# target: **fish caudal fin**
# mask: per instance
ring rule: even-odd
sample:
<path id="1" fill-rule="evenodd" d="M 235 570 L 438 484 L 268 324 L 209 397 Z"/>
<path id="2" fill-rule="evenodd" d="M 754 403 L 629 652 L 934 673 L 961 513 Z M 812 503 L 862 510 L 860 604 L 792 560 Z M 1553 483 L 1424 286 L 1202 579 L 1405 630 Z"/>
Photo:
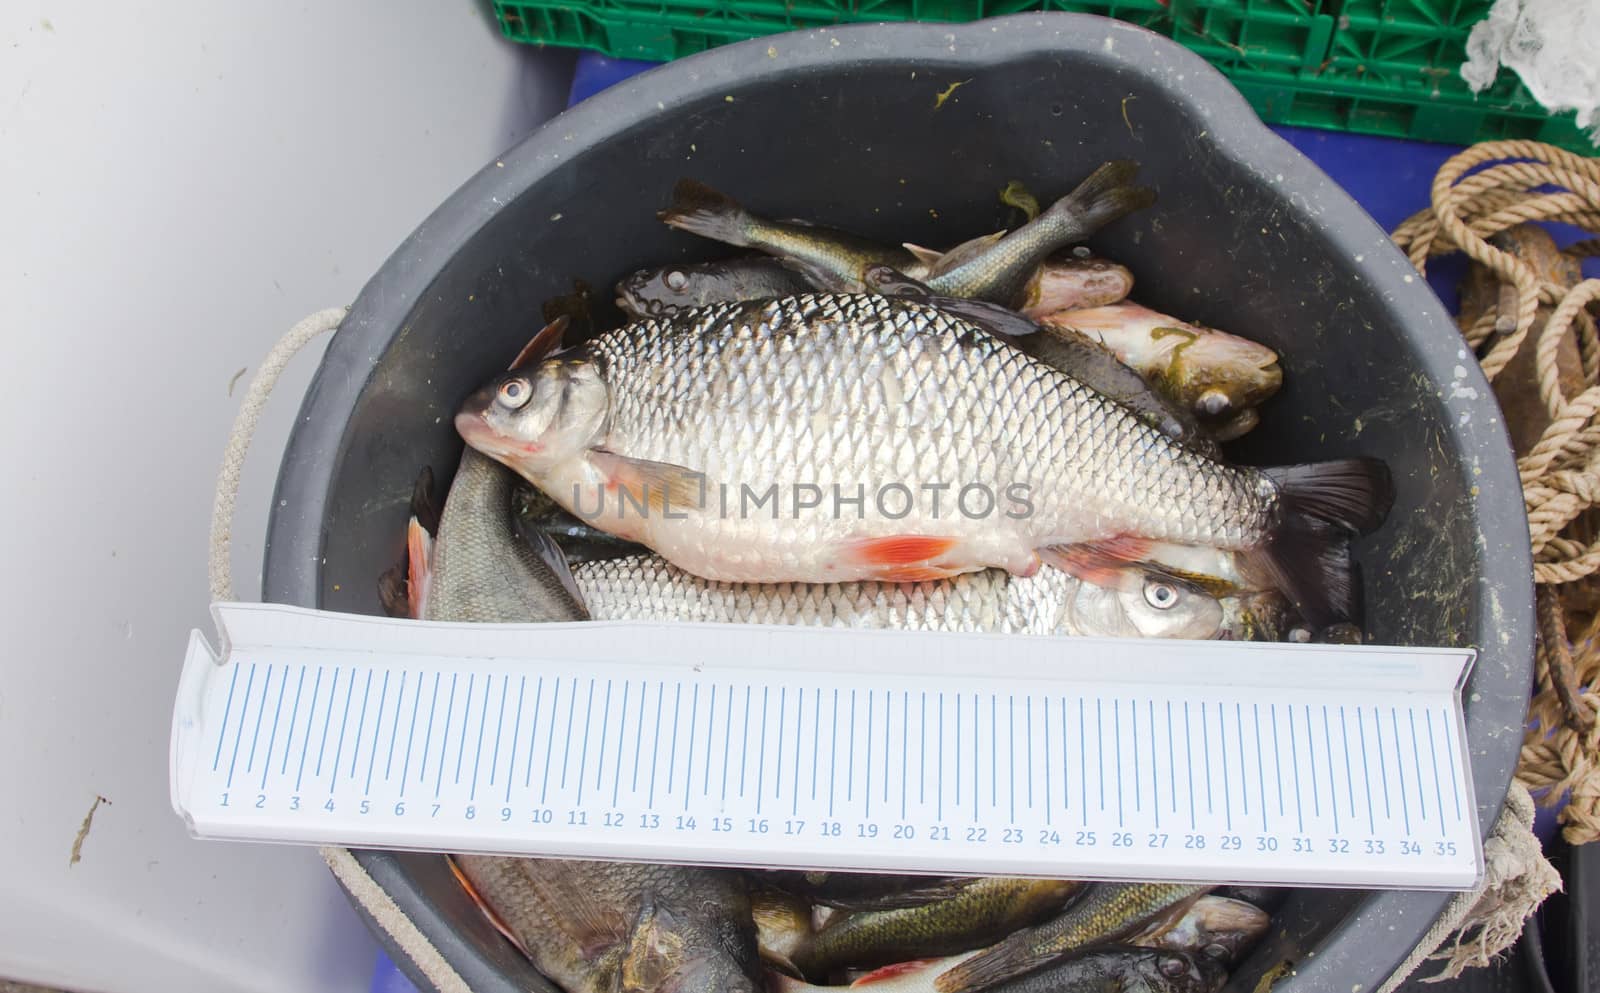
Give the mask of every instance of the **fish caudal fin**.
<path id="1" fill-rule="evenodd" d="M 1101 166 L 1069 194 L 1052 205 L 1040 218 L 1063 224 L 1071 228 L 1070 241 L 1084 238 L 1100 228 L 1130 213 L 1154 205 L 1156 193 L 1149 188 L 1130 185 L 1139 165 L 1131 160 L 1117 160 Z"/>
<path id="2" fill-rule="evenodd" d="M 1387 467 L 1380 461 L 1368 457 L 1262 470 L 1277 489 L 1280 512 L 1279 523 L 1262 546 L 1251 554 L 1251 559 L 1312 623 L 1322 626 L 1355 617 L 1357 588 L 1348 545 L 1352 537 L 1369 533 L 1380 525 L 1393 503 L 1393 483 Z"/>
<path id="3" fill-rule="evenodd" d="M 411 618 L 418 619 L 423 618 L 431 576 L 431 558 L 433 538 L 414 516 L 408 524 L 407 541 L 408 575 L 407 580 L 407 599 Z"/>
<path id="4" fill-rule="evenodd" d="M 658 218 L 671 227 L 735 246 L 746 246 L 750 243 L 745 232 L 748 216 L 742 207 L 731 198 L 695 180 L 683 179 L 675 186 L 672 205 L 658 214 Z"/>

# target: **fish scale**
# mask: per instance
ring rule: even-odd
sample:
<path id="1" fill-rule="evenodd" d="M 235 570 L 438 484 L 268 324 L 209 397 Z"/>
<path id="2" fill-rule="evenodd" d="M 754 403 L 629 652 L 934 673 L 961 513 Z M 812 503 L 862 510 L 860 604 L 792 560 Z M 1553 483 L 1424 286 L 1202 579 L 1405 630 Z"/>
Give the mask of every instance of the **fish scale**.
<path id="1" fill-rule="evenodd" d="M 1049 531 L 1129 531 L 1160 540 L 1237 547 L 1262 532 L 1270 515 L 1270 502 L 1252 473 L 1195 460 L 1124 409 L 959 319 L 929 307 L 880 297 L 812 294 L 784 301 L 716 306 L 697 313 L 689 326 L 649 320 L 600 336 L 589 346 L 604 367 L 612 401 L 607 447 L 636 458 L 705 470 L 715 482 L 748 483 L 758 493 L 775 482 L 786 495 L 795 485 L 843 486 L 846 496 L 899 482 L 914 489 L 926 483 L 981 484 L 997 495 L 1012 481 L 1031 483 L 1035 514 L 1027 537 L 1044 538 Z M 749 543 L 759 537 L 749 521 L 710 513 L 696 519 L 699 547 Z M 778 521 L 788 544 L 848 537 L 835 521 Z M 937 534 L 942 523 L 963 534 L 971 523 L 958 519 L 920 521 L 914 532 Z M 676 387 L 667 396 L 649 388 L 658 376 Z M 704 571 L 716 578 L 747 578 L 712 566 Z M 1188 513 L 1197 496 L 1216 512 Z M 786 566 L 797 566 L 789 549 L 778 550 Z M 1096 505 L 1089 521 L 1081 510 L 1086 498 Z M 947 424 L 971 424 L 972 430 L 944 431 Z M 886 384 L 893 384 L 902 401 L 893 405 Z"/>

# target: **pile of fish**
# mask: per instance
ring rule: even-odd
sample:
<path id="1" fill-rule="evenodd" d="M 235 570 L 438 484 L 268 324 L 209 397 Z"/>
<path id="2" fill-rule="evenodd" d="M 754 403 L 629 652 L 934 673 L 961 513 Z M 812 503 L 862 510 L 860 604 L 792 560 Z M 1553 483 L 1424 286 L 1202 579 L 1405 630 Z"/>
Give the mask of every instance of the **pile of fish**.
<path id="1" fill-rule="evenodd" d="M 414 498 L 405 564 L 380 584 L 390 611 L 426 619 L 490 622 L 680 620 L 1101 636 L 1262 639 L 1349 638 L 1357 604 L 1349 541 L 1379 525 L 1392 499 L 1385 467 L 1368 458 L 1264 469 L 1227 463 L 1218 445 L 1250 430 L 1283 378 L 1276 353 L 1261 345 L 1133 304 L 1129 269 L 1074 247 L 1102 227 L 1154 202 L 1153 192 L 1133 185 L 1134 164 L 1110 162 L 1019 228 L 974 239 L 945 252 L 885 245 L 805 222 L 764 220 L 702 184 L 684 180 L 660 218 L 673 227 L 761 254 L 635 273 L 617 285 L 618 304 L 634 321 L 564 348 L 565 319 L 550 323 L 500 376 L 467 399 L 455 423 L 468 446 L 439 513 L 424 478 Z M 458 855 L 458 877 L 506 936 L 567 993 L 798 990 L 845 982 L 897 991 L 1215 991 L 1269 922 L 1261 906 L 1193 885 L 779 872 Z"/>

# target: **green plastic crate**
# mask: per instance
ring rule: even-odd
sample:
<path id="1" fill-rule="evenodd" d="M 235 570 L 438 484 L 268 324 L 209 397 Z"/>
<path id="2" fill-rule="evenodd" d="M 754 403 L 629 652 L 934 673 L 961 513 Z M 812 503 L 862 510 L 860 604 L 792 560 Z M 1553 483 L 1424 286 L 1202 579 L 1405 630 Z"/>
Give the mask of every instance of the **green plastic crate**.
<path id="1" fill-rule="evenodd" d="M 858 22 L 937 21 L 961 22 L 1026 11 L 1061 11 L 1100 14 L 1143 26 L 1183 43 L 1226 73 L 1264 119 L 1271 122 L 1459 144 L 1502 138 L 1533 138 L 1589 155 L 1598 152 L 1568 113 L 1551 117 L 1508 70 L 1483 94 L 1474 95 L 1458 74 L 1470 28 L 1485 16 L 1493 0 L 493 0 L 503 34 L 519 42 L 593 49 L 614 57 L 666 61 L 729 42 L 797 29 Z"/>

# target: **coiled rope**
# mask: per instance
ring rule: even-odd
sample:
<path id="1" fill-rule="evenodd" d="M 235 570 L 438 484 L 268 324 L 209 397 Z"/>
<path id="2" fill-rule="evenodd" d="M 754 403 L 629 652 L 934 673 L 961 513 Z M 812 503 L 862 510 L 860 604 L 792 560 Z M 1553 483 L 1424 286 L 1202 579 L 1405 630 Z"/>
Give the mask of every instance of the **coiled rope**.
<path id="1" fill-rule="evenodd" d="M 1525 223 L 1542 221 L 1568 223 L 1600 236 L 1600 161 L 1533 141 L 1500 141 L 1476 145 L 1447 161 L 1434 178 L 1431 207 L 1400 224 L 1392 237 L 1421 272 L 1430 258 L 1460 251 L 1499 286 L 1492 304 L 1477 314 L 1464 307 L 1458 323 L 1495 389 L 1514 437 L 1526 439 L 1517 458 L 1534 557 L 1538 627 L 1536 687 L 1516 778 L 1545 804 L 1569 798 L 1561 817 L 1566 839 L 1575 844 L 1600 839 L 1600 657 L 1600 389 L 1600 343 L 1592 308 L 1600 296 L 1600 279 L 1575 279 L 1579 260 L 1600 254 L 1600 238 L 1589 238 L 1561 251 L 1556 266 L 1540 265 L 1534 254 L 1506 250 Z"/>

